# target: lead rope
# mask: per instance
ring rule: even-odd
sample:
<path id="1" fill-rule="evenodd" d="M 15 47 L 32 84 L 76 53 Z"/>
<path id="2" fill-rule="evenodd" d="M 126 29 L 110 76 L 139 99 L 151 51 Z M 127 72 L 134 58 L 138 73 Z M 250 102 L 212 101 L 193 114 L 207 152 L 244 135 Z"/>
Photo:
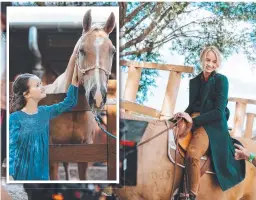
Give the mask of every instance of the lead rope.
<path id="1" fill-rule="evenodd" d="M 115 139 L 116 139 L 116 136 L 104 129 L 100 122 L 100 121 L 96 113 L 92 111 L 92 112 L 94 115 L 95 120 L 102 131 L 108 135 L 109 136 Z"/>

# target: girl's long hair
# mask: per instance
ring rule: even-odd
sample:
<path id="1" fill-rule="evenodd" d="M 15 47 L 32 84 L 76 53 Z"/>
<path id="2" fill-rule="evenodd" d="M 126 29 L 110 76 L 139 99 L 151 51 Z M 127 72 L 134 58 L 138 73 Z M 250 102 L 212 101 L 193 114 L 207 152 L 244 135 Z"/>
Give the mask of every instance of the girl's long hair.
<path id="1" fill-rule="evenodd" d="M 18 75 L 15 80 L 13 84 L 12 89 L 13 94 L 11 98 L 10 107 L 10 111 L 11 113 L 22 109 L 26 104 L 26 100 L 24 96 L 24 94 L 28 92 L 29 90 L 28 82 L 31 77 L 35 76 L 35 75 L 27 73 L 19 75 Z"/>

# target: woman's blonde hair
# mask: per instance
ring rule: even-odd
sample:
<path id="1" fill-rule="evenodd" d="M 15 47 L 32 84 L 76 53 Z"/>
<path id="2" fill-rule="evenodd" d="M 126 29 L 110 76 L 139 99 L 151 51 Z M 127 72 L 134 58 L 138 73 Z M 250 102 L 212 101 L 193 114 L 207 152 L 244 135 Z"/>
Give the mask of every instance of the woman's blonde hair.
<path id="1" fill-rule="evenodd" d="M 221 58 L 221 54 L 218 48 L 214 46 L 208 46 L 206 47 L 201 51 L 200 56 L 200 62 L 202 70 L 203 70 L 204 66 L 204 62 L 206 58 L 206 56 L 209 51 L 211 51 L 215 54 L 217 58 L 217 62 L 218 68 L 215 70 L 218 70 L 221 64 L 222 59 Z"/>

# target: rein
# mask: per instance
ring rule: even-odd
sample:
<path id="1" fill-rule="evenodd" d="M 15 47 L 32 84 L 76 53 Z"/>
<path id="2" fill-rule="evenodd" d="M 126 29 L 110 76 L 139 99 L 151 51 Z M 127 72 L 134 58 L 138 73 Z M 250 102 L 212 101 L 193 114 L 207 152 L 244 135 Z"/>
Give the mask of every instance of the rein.
<path id="1" fill-rule="evenodd" d="M 152 140 L 166 132 L 168 130 L 177 128 L 174 126 L 178 124 L 178 122 L 179 122 L 184 118 L 181 118 L 175 122 L 174 121 L 176 121 L 172 118 L 167 121 L 169 121 L 174 122 L 173 128 L 170 128 L 167 124 L 168 128 L 157 134 L 158 135 L 153 136 L 150 138 L 144 141 L 139 143 L 137 146 L 138 147 L 145 144 L 146 143 Z"/>

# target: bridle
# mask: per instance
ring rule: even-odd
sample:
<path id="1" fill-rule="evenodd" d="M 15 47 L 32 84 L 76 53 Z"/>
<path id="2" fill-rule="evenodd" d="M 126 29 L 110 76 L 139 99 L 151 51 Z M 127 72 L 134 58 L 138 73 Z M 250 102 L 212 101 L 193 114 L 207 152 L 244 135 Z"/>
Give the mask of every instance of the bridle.
<path id="1" fill-rule="evenodd" d="M 77 68 L 83 75 L 87 72 L 91 70 L 98 69 L 103 70 L 107 77 L 111 76 L 110 75 L 111 73 L 112 72 L 96 64 L 93 65 L 84 69 L 83 67 L 82 69 L 79 63 L 79 50 L 76 53 L 76 60 L 75 64 Z M 81 45 L 80 43 L 78 50 L 79 48 L 80 50 L 80 45 Z"/>
<path id="2" fill-rule="evenodd" d="M 76 56 L 75 67 L 76 68 L 84 75 L 87 74 L 85 73 L 91 70 L 98 69 L 99 69 L 103 71 L 104 71 L 108 78 L 110 76 L 111 72 L 108 70 L 103 68 L 96 64 L 89 67 L 85 69 L 81 68 L 79 61 L 79 50 L 76 52 Z M 116 136 L 112 134 L 106 130 L 104 128 L 101 123 L 97 114 L 95 111 L 91 110 L 94 116 L 95 120 L 97 123 L 100 129 L 106 134 L 115 139 L 116 139 Z M 78 49 L 79 49 L 81 44 L 80 44 Z"/>
<path id="3" fill-rule="evenodd" d="M 96 69 L 100 69 L 100 70 L 104 71 L 107 76 L 110 76 L 111 72 L 109 70 L 105 69 L 104 68 L 97 65 L 96 64 L 92 66 L 85 69 L 81 68 L 79 64 L 79 51 L 76 56 L 76 66 L 79 71 L 83 74 L 84 74 L 89 71 L 92 70 Z"/>

